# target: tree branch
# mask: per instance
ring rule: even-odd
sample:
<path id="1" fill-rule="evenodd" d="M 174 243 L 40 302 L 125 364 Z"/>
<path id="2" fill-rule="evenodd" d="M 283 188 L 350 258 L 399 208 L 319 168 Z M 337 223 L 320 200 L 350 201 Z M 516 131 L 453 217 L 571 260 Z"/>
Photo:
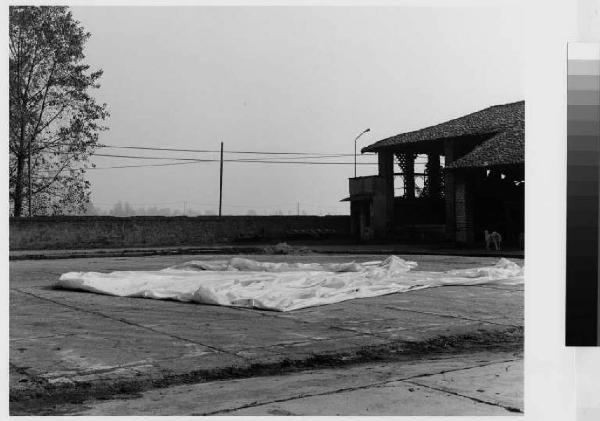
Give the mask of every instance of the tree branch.
<path id="1" fill-rule="evenodd" d="M 57 172 L 53 177 L 51 181 L 46 184 L 46 185 L 35 190 L 33 192 L 34 195 L 42 192 L 51 186 L 58 178 L 60 174 L 65 168 L 72 158 L 67 158 L 60 169 Z"/>
<path id="2" fill-rule="evenodd" d="M 23 98 L 23 104 L 25 105 L 27 102 L 29 98 L 29 90 L 33 74 L 33 72 L 36 66 L 35 60 L 37 57 L 37 43 L 34 50 L 33 56 L 31 60 L 31 65 L 26 85 L 25 85 L 23 93 L 22 92 Z"/>
<path id="3" fill-rule="evenodd" d="M 36 131 L 38 132 L 33 135 L 36 136 L 40 133 L 52 123 L 57 117 L 61 115 L 64 110 L 67 106 L 69 104 L 65 103 L 57 113 L 50 119 L 40 128 Z"/>
<path id="4" fill-rule="evenodd" d="M 53 64 L 46 85 L 46 90 L 45 90 L 42 102 L 40 109 L 38 120 L 35 128 L 32 134 L 30 139 L 30 143 L 33 143 L 38 132 L 39 126 L 41 122 L 45 108 L 47 96 L 49 90 L 52 85 L 52 77 L 53 77 L 56 65 L 56 59 L 53 59 Z"/>

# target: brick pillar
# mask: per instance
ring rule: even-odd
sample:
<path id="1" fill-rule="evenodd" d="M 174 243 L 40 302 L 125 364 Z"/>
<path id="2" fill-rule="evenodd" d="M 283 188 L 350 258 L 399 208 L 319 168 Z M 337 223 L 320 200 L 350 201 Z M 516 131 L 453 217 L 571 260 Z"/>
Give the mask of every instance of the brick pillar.
<path id="1" fill-rule="evenodd" d="M 404 154 L 403 161 L 403 175 L 405 191 L 404 197 L 410 199 L 415 198 L 415 178 L 414 171 L 415 155 L 411 153 L 406 153 L 408 154 Z"/>
<path id="2" fill-rule="evenodd" d="M 427 195 L 433 198 L 439 198 L 441 191 L 441 179 L 440 160 L 440 156 L 437 154 L 428 154 L 426 169 L 426 173 L 427 177 L 426 179 Z"/>
<path id="3" fill-rule="evenodd" d="M 361 214 L 360 203 L 356 201 L 350 201 L 351 224 L 351 235 L 355 238 L 360 238 L 360 222 Z"/>
<path id="4" fill-rule="evenodd" d="M 456 241 L 456 224 L 455 201 L 455 175 L 453 170 L 444 170 L 444 185 L 445 207 L 446 229 L 446 238 L 452 241 Z M 451 140 L 444 140 L 444 148 L 445 162 L 446 168 L 455 158 L 454 146 Z"/>
<path id="5" fill-rule="evenodd" d="M 458 171 L 455 175 L 455 202 L 456 224 L 456 241 L 462 243 L 471 244 L 474 242 L 473 207 L 472 183 L 468 173 L 464 171 Z"/>
<path id="6" fill-rule="evenodd" d="M 378 153 L 378 163 L 379 175 L 384 181 L 382 203 L 377 207 L 381 209 L 374 209 L 374 216 L 380 221 L 375 221 L 378 228 L 375 229 L 375 237 L 382 238 L 388 237 L 392 230 L 393 201 L 394 199 L 394 182 L 393 159 L 393 152 L 382 151 Z"/>

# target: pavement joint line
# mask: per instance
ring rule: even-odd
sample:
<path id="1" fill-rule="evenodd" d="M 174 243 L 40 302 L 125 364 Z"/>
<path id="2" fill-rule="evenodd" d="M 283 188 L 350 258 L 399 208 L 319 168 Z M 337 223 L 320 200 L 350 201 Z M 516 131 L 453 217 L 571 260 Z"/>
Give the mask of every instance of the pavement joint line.
<path id="1" fill-rule="evenodd" d="M 351 332 L 357 334 L 371 336 L 378 339 L 390 340 L 391 338 L 389 336 L 384 333 L 377 333 L 375 332 L 356 329 L 348 328 L 349 327 L 333 326 L 329 326 L 330 329 L 334 330 L 338 330 L 347 332 Z"/>
<path id="2" fill-rule="evenodd" d="M 284 342 L 273 345 L 259 346 L 251 347 L 247 347 L 239 350 L 239 352 L 250 352 L 255 351 L 264 350 L 276 347 L 284 347 L 301 345 L 306 344 L 313 342 L 336 341 L 344 340 L 348 338 L 308 338 L 304 340 L 296 341 Z"/>
<path id="3" fill-rule="evenodd" d="M 399 381 L 409 381 L 425 377 L 430 377 L 430 376 L 443 374 L 472 369 L 477 368 L 485 367 L 490 365 L 499 364 L 503 363 L 516 362 L 523 358 L 513 358 L 511 359 L 506 359 L 491 361 L 486 362 L 482 364 L 477 364 L 470 366 L 454 369 L 442 370 L 438 372 L 430 374 L 420 374 L 405 378 Z"/>
<path id="4" fill-rule="evenodd" d="M 417 292 L 439 288 L 443 288 L 448 287 L 455 288 L 474 287 L 488 289 L 492 289 L 496 290 L 510 293 L 519 292 L 524 292 L 524 288 L 522 289 L 513 289 L 499 288 L 493 285 L 489 284 L 483 284 L 461 285 L 455 284 L 457 285 L 436 285 L 428 287 L 424 289 L 416 289 L 403 292 L 401 293 Z M 507 285 L 510 286 L 518 286 L 517 284 Z M 420 272 L 419 270 L 415 270 L 414 273 Z"/>
<path id="5" fill-rule="evenodd" d="M 105 374 L 114 372 L 115 370 L 131 368 L 150 367 L 154 367 L 151 360 L 143 360 L 141 361 L 137 361 L 104 368 L 88 369 L 84 369 L 79 371 L 73 370 L 68 370 L 46 373 L 39 376 L 47 379 L 51 379 L 59 377 L 78 377 L 91 375 L 96 374 Z"/>
<path id="6" fill-rule="evenodd" d="M 410 380 L 419 377 L 425 377 L 452 372 L 475 368 L 478 368 L 500 363 L 516 361 L 518 359 L 510 359 L 508 360 L 500 360 L 453 369 L 427 374 L 395 379 L 372 383 L 367 385 L 348 387 L 320 393 L 307 393 L 298 395 L 291 397 L 262 402 L 256 401 L 234 408 L 222 409 L 217 411 L 202 413 L 192 413 L 191 416 L 209 416 L 229 413 L 234 411 L 276 403 L 287 402 L 300 399 L 321 396 L 326 396 L 341 393 L 372 388 L 385 387 L 387 384 L 400 382 L 412 384 L 424 387 L 429 387 L 421 384 L 411 382 Z M 517 408 L 507 407 L 497 404 L 488 402 L 467 396 L 464 396 L 457 393 L 451 393 L 444 390 L 440 390 L 430 387 L 432 389 L 451 394 L 463 397 L 489 405 L 501 407 L 511 412 L 523 412 Z"/>
<path id="7" fill-rule="evenodd" d="M 480 285 L 469 285 L 472 286 L 482 288 L 492 289 L 497 290 L 508 292 L 524 292 L 524 289 L 511 289 L 499 288 L 492 285 L 488 285 L 482 284 Z"/>
<path id="8" fill-rule="evenodd" d="M 115 318 L 97 311 L 89 310 L 50 299 L 46 297 L 42 297 L 32 293 L 16 288 L 13 289 L 23 294 L 29 295 L 39 299 L 54 303 L 54 304 L 74 310 L 95 315 L 136 327 L 173 338 L 179 340 L 202 346 L 215 351 L 235 356 L 244 360 L 249 360 L 249 359 L 234 352 L 222 349 L 185 338 L 138 324 L 122 318 Z"/>
<path id="9" fill-rule="evenodd" d="M 422 311 L 393 306 L 387 306 L 384 308 L 395 310 L 411 312 L 422 314 L 431 315 L 450 318 L 479 322 L 502 326 L 516 327 L 517 328 L 522 327 L 521 325 L 517 325 L 508 323 L 502 323 L 486 320 L 484 320 L 454 315 L 450 314 Z"/>
<path id="10" fill-rule="evenodd" d="M 304 340 L 280 343 L 272 345 L 248 347 L 241 349 L 237 352 L 249 352 L 270 349 L 276 350 L 281 347 L 293 346 L 306 344 L 312 342 L 334 342 L 347 341 L 348 337 L 344 336 L 344 337 L 329 337 L 308 338 Z M 372 335 L 360 334 L 352 337 L 353 339 L 358 337 L 365 336 L 374 336 Z M 359 333 L 361 332 L 351 331 L 349 332 L 355 333 Z"/>
<path id="11" fill-rule="evenodd" d="M 71 336 L 76 336 L 76 334 L 72 333 L 68 333 L 66 334 L 61 334 L 45 336 L 28 337 L 16 338 L 12 338 L 8 339 L 12 342 L 15 342 L 27 340 L 50 339 L 48 338 L 59 338 Z"/>
<path id="12" fill-rule="evenodd" d="M 377 333 L 371 332 L 367 332 L 363 330 L 356 329 L 356 330 L 348 328 L 339 327 L 332 327 L 336 329 L 352 332 L 359 334 L 369 335 L 379 339 L 388 340 L 394 340 L 394 336 L 390 336 L 389 331 L 386 331 Z M 405 332 L 413 332 L 424 326 L 420 326 L 422 327 L 418 327 L 406 329 L 401 329 L 403 328 L 397 329 Z M 413 340 L 405 340 L 406 343 L 411 343 Z"/>
<path id="13" fill-rule="evenodd" d="M 348 328 L 337 326 L 330 326 L 331 329 L 345 331 L 354 333 L 359 334 L 371 336 L 378 339 L 388 340 L 393 339 L 385 332 L 380 332 L 378 333 L 374 332 L 370 332 L 363 330 Z M 466 319 L 464 320 L 472 321 L 480 323 L 484 325 L 494 325 L 506 327 L 522 328 L 522 326 L 514 325 L 510 325 L 494 323 L 486 321 L 482 321 L 475 319 Z M 403 330 L 407 331 L 414 331 L 419 329 L 418 325 L 417 327 L 412 328 Z"/>
<path id="14" fill-rule="evenodd" d="M 442 388 L 438 388 L 428 385 L 423 384 L 413 381 L 407 380 L 403 380 L 402 382 L 422 387 L 457 396 L 469 399 L 476 402 L 502 408 L 510 412 L 523 413 L 522 409 L 500 404 L 496 402 L 492 402 L 466 395 Z M 425 375 L 420 377 L 426 377 Z"/>

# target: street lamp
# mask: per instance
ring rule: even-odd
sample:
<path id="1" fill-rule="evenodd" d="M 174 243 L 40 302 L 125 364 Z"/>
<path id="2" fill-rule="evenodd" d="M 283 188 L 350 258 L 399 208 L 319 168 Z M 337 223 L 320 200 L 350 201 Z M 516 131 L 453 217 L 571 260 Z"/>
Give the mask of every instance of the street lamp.
<path id="1" fill-rule="evenodd" d="M 355 179 L 357 175 L 357 169 L 356 171 L 357 163 L 357 154 L 356 150 L 357 146 L 357 140 L 364 134 L 370 131 L 370 128 L 367 128 L 364 130 L 355 138 L 354 143 L 354 175 Z"/>

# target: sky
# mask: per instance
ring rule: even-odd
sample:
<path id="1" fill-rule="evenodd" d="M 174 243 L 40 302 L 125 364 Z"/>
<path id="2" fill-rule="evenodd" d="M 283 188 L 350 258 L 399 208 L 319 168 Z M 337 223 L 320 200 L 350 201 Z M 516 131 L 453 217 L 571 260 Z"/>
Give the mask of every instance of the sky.
<path id="1" fill-rule="evenodd" d="M 492 105 L 523 100 L 523 51 L 522 14 L 514 6 L 454 7 L 72 7 L 73 14 L 92 35 L 86 46 L 86 63 L 104 70 L 100 88 L 94 94 L 99 102 L 107 102 L 110 111 L 109 130 L 101 134 L 100 142 L 107 145 L 217 150 L 224 141 L 225 159 L 251 157 L 230 154 L 226 151 L 255 151 L 353 154 L 355 137 L 366 128 L 372 129 L 358 140 L 358 149 L 386 137 L 436 124 Z M 352 155 L 329 160 L 350 165 L 304 165 L 224 162 L 223 184 L 223 214 L 273 213 L 340 214 L 349 214 L 349 203 L 339 201 L 348 196 L 348 178 L 353 176 Z M 108 211 L 116 201 L 128 202 L 134 207 L 166 207 L 176 210 L 217 211 L 219 197 L 219 162 L 206 162 L 188 165 L 89 170 L 93 205 Z M 218 159 L 218 153 L 193 153 L 101 148 L 98 153 L 141 156 Z M 152 164 L 169 162 L 93 156 L 92 161 L 99 167 Z M 376 174 L 377 165 L 358 165 L 358 176 Z M 374 155 L 359 157 L 359 162 L 376 162 Z"/>

